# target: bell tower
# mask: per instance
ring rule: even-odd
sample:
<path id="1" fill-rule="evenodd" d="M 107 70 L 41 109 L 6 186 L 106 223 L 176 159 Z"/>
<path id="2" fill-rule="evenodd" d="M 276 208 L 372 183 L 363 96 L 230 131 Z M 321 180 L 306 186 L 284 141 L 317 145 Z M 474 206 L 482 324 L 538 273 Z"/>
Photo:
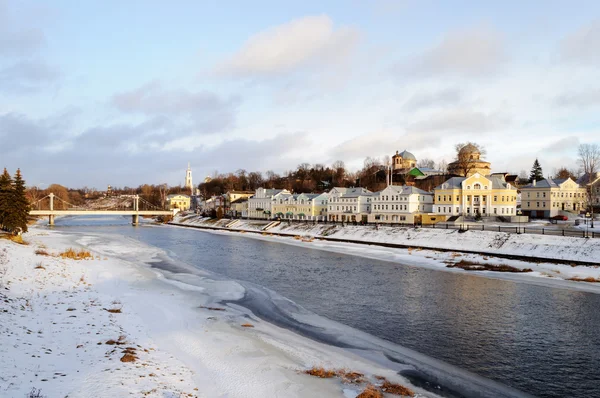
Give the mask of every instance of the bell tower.
<path id="1" fill-rule="evenodd" d="M 188 166 L 186 171 L 185 184 L 185 188 L 187 188 L 190 190 L 190 194 L 193 195 L 193 190 L 192 173 L 189 161 L 188 164 Z"/>

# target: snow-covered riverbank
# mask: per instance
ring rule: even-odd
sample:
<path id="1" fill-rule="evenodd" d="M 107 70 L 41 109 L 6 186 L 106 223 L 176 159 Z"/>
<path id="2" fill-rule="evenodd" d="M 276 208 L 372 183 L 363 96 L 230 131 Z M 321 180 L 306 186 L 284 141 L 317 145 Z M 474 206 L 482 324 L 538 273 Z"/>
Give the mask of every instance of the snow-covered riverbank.
<path id="1" fill-rule="evenodd" d="M 259 397 L 274 396 L 297 397 L 356 396 L 365 385 L 345 384 L 336 379 L 321 380 L 303 374 L 300 370 L 316 365 L 339 369 L 343 368 L 364 373 L 373 383 L 375 374 L 409 386 L 409 382 L 397 375 L 398 368 L 385 367 L 343 349 L 319 343 L 259 320 L 247 310 L 234 304 L 220 305 L 219 301 L 239 299 L 244 293 L 235 282 L 206 279 L 194 274 L 179 273 L 177 278 L 165 278 L 163 274 L 143 264 L 154 255 L 152 248 L 130 239 L 110 239 L 100 236 L 71 235 L 34 228 L 25 238 L 30 245 L 24 246 L 0 239 L 1 306 L 0 345 L 0 396 L 23 397 L 34 388 L 41 389 L 42 396 L 96 397 L 139 396 L 162 397 L 198 396 Z M 95 259 L 76 261 L 55 256 L 69 247 L 90 247 Z M 133 362 L 121 362 L 127 351 L 138 358 Z M 122 260 L 124 253 L 140 259 L 140 263 Z M 412 386 L 419 396 L 436 396 Z M 35 254 L 46 251 L 49 255 Z"/>
<path id="2" fill-rule="evenodd" d="M 468 272 L 489 277 L 526 281 L 532 283 L 600 293 L 600 249 L 600 239 L 590 239 L 541 235 L 521 235 L 483 231 L 468 231 L 461 233 L 455 230 L 384 227 L 320 224 L 289 223 L 284 222 L 259 234 L 246 234 L 246 236 L 257 239 L 272 240 L 287 244 L 306 245 L 314 248 L 397 262 L 409 265 L 459 272 Z M 217 221 L 194 216 L 175 219 L 177 223 L 194 227 L 218 228 L 214 233 L 227 233 L 260 232 L 266 222 L 241 220 L 226 229 L 229 220 Z M 465 271 L 459 268 L 447 268 L 452 264 L 460 262 L 491 267 L 505 265 L 521 270 L 531 270 L 531 272 L 513 273 L 490 271 Z M 411 246 L 407 249 L 345 243 L 344 240 L 372 243 L 388 243 Z M 587 263 L 591 265 L 558 264 L 551 261 L 539 261 L 539 258 L 557 259 Z M 493 257 L 495 255 L 520 256 L 537 260 L 531 261 Z M 300 236 L 305 239 L 293 239 Z M 321 240 L 324 236 L 330 240 Z M 460 253 L 464 251 L 474 253 Z M 473 254 L 477 252 L 486 254 Z"/>

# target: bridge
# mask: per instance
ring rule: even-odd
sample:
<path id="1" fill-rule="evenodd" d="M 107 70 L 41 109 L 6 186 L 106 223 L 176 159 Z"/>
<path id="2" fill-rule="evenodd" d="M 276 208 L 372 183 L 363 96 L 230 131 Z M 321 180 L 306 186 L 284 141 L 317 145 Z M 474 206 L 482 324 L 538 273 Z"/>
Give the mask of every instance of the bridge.
<path id="1" fill-rule="evenodd" d="M 50 194 L 32 204 L 29 214 L 32 216 L 49 216 L 49 225 L 54 225 L 55 216 L 70 216 L 111 215 L 132 216 L 132 225 L 139 225 L 139 216 L 165 216 L 174 215 L 173 211 L 165 210 L 148 202 L 137 195 L 131 195 L 132 203 L 128 205 L 116 205 L 108 208 L 98 209 L 92 209 L 76 206 L 65 201 L 51 193 Z M 55 198 L 60 205 L 55 207 Z M 46 204 L 48 208 L 42 209 Z M 140 202 L 142 206 L 140 209 Z"/>

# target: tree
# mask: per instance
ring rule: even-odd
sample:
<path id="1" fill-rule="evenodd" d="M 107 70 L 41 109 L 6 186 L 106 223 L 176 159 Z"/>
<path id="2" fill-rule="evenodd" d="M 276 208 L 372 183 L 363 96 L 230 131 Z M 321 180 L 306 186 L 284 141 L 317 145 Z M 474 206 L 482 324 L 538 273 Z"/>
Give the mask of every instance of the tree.
<path id="1" fill-rule="evenodd" d="M 445 175 L 448 171 L 448 164 L 445 160 L 442 160 L 438 163 L 437 168 L 438 170 L 443 172 Z"/>
<path id="2" fill-rule="evenodd" d="M 336 186 L 342 186 L 347 174 L 345 165 L 343 161 L 339 160 L 334 162 L 332 166 L 333 176 L 333 185 Z"/>
<path id="3" fill-rule="evenodd" d="M 529 182 L 532 183 L 535 181 L 540 181 L 544 179 L 543 174 L 542 168 L 537 158 L 536 158 L 533 164 L 532 168 L 530 172 Z"/>
<path id="4" fill-rule="evenodd" d="M 417 166 L 419 168 L 427 168 L 434 169 L 435 167 L 435 163 L 433 160 L 426 158 L 425 158 L 418 161 Z"/>
<path id="5" fill-rule="evenodd" d="M 9 215 L 11 211 L 12 202 L 11 204 L 13 194 L 12 192 L 14 188 L 13 186 L 12 179 L 6 168 L 5 168 L 2 175 L 0 177 L 0 225 L 3 229 L 7 229 L 7 222 L 9 222 Z"/>
<path id="6" fill-rule="evenodd" d="M 480 156 L 484 156 L 486 153 L 485 147 L 473 142 L 467 142 L 465 143 L 460 143 L 455 145 L 456 155 L 456 160 L 450 164 L 451 169 L 450 171 L 462 176 L 466 176 L 470 175 L 471 171 L 477 167 L 477 162 Z M 479 155 L 475 156 L 478 151 Z"/>
<path id="7" fill-rule="evenodd" d="M 11 231 L 19 230 L 22 232 L 27 232 L 27 219 L 30 209 L 26 194 L 26 189 L 25 182 L 22 177 L 20 169 L 17 169 L 13 180 L 12 203 L 12 209 L 10 217 Z"/>
<path id="8" fill-rule="evenodd" d="M 565 167 L 562 167 L 555 171 L 554 178 L 557 179 L 566 179 L 570 178 L 577 181 L 577 177 L 575 173 L 571 170 Z"/>
<path id="9" fill-rule="evenodd" d="M 596 193 L 597 191 L 592 184 L 597 177 L 598 170 L 600 167 L 600 147 L 596 144 L 581 144 L 578 149 L 579 162 L 582 168 L 584 175 L 583 180 L 586 185 L 588 207 L 591 213 L 591 227 L 594 228 L 594 205 L 596 201 Z"/>

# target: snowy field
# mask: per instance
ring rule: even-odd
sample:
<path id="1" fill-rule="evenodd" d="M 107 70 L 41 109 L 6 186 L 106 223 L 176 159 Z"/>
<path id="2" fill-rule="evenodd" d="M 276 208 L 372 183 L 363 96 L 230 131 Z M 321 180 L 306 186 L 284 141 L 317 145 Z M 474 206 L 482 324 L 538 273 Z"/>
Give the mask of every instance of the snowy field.
<path id="1" fill-rule="evenodd" d="M 262 234 L 244 234 L 250 238 L 272 240 L 287 244 L 306 245 L 319 249 L 333 251 L 428 268 L 441 269 L 452 272 L 464 272 L 487 277 L 525 281 L 529 283 L 600 293 L 600 283 L 581 281 L 587 278 L 600 282 L 600 239 L 590 239 L 542 235 L 521 235 L 483 231 L 469 231 L 461 233 L 455 230 L 422 229 L 391 227 L 356 226 L 297 224 L 282 223 Z M 462 260 L 478 264 L 493 265 L 506 265 L 523 270 L 531 268 L 532 272 L 520 273 L 512 273 L 489 271 L 466 271 L 459 268 L 447 268 L 448 264 L 456 263 Z M 550 262 L 536 262 L 497 258 L 493 254 L 516 255 L 585 262 L 591 265 L 582 265 L 558 264 Z M 404 249 L 319 240 L 318 237 L 326 237 L 332 239 L 342 239 L 378 243 L 392 243 L 424 248 L 426 249 Z M 243 220 L 232 226 L 231 230 L 219 230 L 212 233 L 243 233 L 243 231 L 260 231 L 265 223 Z M 201 226 L 224 227 L 230 220 L 216 221 L 192 216 L 174 221 L 184 224 Z M 461 250 L 483 252 L 483 255 L 460 253 Z M 272 235 L 268 233 L 290 234 L 290 237 Z M 455 252 L 439 251 L 434 249 L 456 250 Z M 305 239 L 293 239 L 300 236 Z"/>
<path id="2" fill-rule="evenodd" d="M 247 310 L 234 304 L 222 305 L 220 301 L 240 299 L 244 293 L 240 285 L 231 281 L 220 281 L 193 274 L 166 275 L 144 264 L 156 256 L 157 249 L 131 239 L 89 235 L 69 234 L 33 228 L 26 236 L 27 247 L 0 238 L 0 297 L 2 301 L 0 335 L 0 397 L 26 397 L 35 387 L 46 397 L 116 397 L 127 396 L 170 397 L 355 397 L 366 386 L 343 382 L 339 378 L 319 379 L 303 374 L 302 370 L 316 366 L 361 372 L 375 384 L 375 374 L 410 387 L 420 396 L 437 396 L 414 386 L 398 375 L 397 371 L 411 367 L 390 362 L 387 366 L 351 351 L 319 343 L 259 320 Z M 62 258 L 56 255 L 70 247 L 91 249 L 94 259 L 76 260 Z M 424 364 L 442 366 L 407 350 L 407 355 Z M 487 386 L 494 396 L 512 396 L 493 384 Z M 127 353 L 136 358 L 133 362 L 122 362 Z M 356 331 L 346 332 L 356 338 L 361 334 Z M 486 384 L 476 379 L 468 385 Z M 124 255 L 140 261 L 124 261 Z M 461 374 L 461 370 L 450 370 L 451 375 Z M 50 255 L 35 254 L 43 250 Z"/>

